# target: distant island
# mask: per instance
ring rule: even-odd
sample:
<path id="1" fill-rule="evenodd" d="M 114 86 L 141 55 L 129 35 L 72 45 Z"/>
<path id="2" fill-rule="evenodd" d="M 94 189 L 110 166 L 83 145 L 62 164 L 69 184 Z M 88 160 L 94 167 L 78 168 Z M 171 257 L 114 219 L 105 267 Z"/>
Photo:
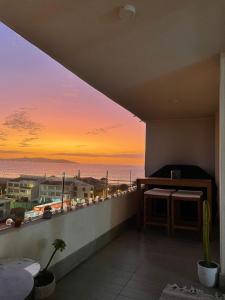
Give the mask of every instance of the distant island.
<path id="1" fill-rule="evenodd" d="M 70 161 L 71 160 L 57 159 L 51 159 L 38 157 L 36 158 L 29 158 L 23 157 L 25 158 L 10 158 L 4 159 L 6 158 L 0 158 L 0 161 L 10 161 L 27 162 L 44 163 L 66 163 L 75 164 L 79 164 L 78 162 Z"/>

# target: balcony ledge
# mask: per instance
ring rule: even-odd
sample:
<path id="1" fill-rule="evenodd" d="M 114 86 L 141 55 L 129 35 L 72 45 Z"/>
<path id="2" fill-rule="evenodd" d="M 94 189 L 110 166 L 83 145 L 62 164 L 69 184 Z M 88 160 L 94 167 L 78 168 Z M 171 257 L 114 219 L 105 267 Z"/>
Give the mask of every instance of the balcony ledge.
<path id="1" fill-rule="evenodd" d="M 62 277 L 76 266 L 102 247 L 111 241 L 124 227 L 128 219 L 135 215 L 137 210 L 138 191 L 134 191 L 114 198 L 114 197 L 98 203 L 63 214 L 59 214 L 54 216 L 49 220 L 40 219 L 23 225 L 19 228 L 9 228 L 0 232 L 0 258 L 23 257 L 31 258 L 39 262 L 43 266 L 46 262 L 52 251 L 52 241 L 57 238 L 61 238 L 67 243 L 67 247 L 65 251 L 57 254 L 53 263 L 53 268 L 56 274 L 57 279 Z"/>

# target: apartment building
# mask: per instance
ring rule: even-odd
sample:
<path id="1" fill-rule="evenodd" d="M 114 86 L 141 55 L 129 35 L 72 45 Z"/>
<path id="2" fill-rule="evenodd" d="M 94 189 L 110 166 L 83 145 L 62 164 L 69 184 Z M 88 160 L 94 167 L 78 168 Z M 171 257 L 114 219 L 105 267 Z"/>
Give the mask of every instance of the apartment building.
<path id="1" fill-rule="evenodd" d="M 6 190 L 6 196 L 10 198 L 14 199 L 17 201 L 25 202 L 29 202 L 38 200 L 39 196 L 39 185 L 45 178 L 46 177 L 35 176 L 31 176 L 21 175 L 20 177 L 13 179 L 7 181 Z"/>
<path id="2" fill-rule="evenodd" d="M 64 185 L 64 198 L 65 200 L 69 200 L 79 198 L 83 199 L 87 198 L 87 199 L 93 196 L 94 187 L 91 185 L 76 179 L 72 178 L 66 178 Z M 41 183 L 39 187 L 39 192 L 40 202 L 43 203 L 54 202 L 60 200 L 62 196 L 62 182 L 61 178 L 53 177 L 49 178 Z"/>
<path id="3" fill-rule="evenodd" d="M 106 184 L 104 180 L 100 180 L 92 177 L 80 177 L 82 178 L 78 179 L 86 184 L 91 185 L 93 187 L 94 195 L 95 196 L 102 196 L 104 191 L 106 187 Z"/>
<path id="4" fill-rule="evenodd" d="M 94 193 L 94 185 L 87 183 L 81 180 L 75 179 L 74 180 L 74 198 L 85 199 L 87 199 L 93 197 Z"/>

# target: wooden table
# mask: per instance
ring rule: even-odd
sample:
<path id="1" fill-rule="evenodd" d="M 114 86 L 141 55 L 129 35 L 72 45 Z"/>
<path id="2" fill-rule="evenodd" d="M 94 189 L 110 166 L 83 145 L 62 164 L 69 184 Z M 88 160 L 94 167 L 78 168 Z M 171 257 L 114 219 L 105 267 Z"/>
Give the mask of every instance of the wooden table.
<path id="1" fill-rule="evenodd" d="M 181 189 L 186 187 L 195 188 L 205 188 L 207 192 L 207 199 L 211 209 L 212 207 L 212 180 L 208 179 L 175 179 L 156 177 L 148 177 L 144 178 L 138 178 L 137 181 L 137 189 L 141 191 L 141 184 L 148 185 L 158 186 L 179 187 L 180 190 Z M 139 204 L 137 216 L 138 228 L 140 229 L 142 226 L 142 221 L 141 216 L 143 201 L 143 197 L 141 197 L 138 202 Z"/>

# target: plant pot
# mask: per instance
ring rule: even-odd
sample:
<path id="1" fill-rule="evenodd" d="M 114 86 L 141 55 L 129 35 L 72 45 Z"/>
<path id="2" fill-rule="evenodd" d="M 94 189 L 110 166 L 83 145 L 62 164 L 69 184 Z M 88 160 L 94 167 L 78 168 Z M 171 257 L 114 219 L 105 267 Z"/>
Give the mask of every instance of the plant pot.
<path id="1" fill-rule="evenodd" d="M 14 225 L 16 226 L 14 227 L 18 227 L 17 228 L 21 226 L 23 219 L 16 219 Z"/>
<path id="2" fill-rule="evenodd" d="M 199 261 L 197 264 L 198 270 L 198 274 L 199 280 L 204 286 L 209 287 L 213 287 L 215 286 L 217 282 L 218 276 L 219 267 L 217 263 L 213 262 L 212 263 L 210 267 L 206 266 L 205 261 Z"/>
<path id="3" fill-rule="evenodd" d="M 52 217 L 52 212 L 50 211 L 44 211 L 43 215 L 43 219 L 51 219 Z"/>
<path id="4" fill-rule="evenodd" d="M 35 284 L 35 300 L 44 299 L 50 296 L 54 292 L 56 283 L 54 274 L 52 272 L 48 271 L 41 271 L 35 278 L 34 280 Z"/>

